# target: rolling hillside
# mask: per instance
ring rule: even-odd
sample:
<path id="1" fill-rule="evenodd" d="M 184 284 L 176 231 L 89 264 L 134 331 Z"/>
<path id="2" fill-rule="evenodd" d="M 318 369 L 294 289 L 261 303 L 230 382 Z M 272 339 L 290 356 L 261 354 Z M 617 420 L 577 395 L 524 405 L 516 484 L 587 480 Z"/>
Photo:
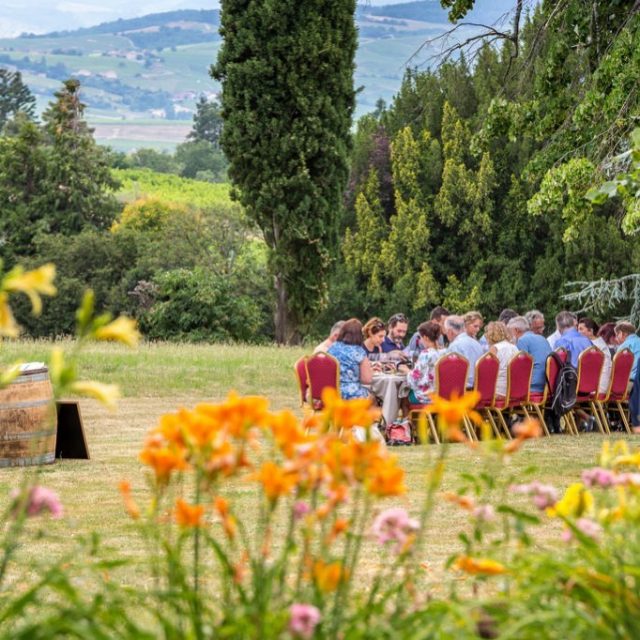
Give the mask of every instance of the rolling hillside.
<path id="1" fill-rule="evenodd" d="M 196 99 L 202 94 L 213 96 L 220 89 L 208 75 L 208 68 L 215 59 L 220 45 L 218 10 L 184 10 L 153 14 L 126 20 L 121 19 L 91 27 L 42 35 L 24 34 L 20 37 L 0 39 L 0 65 L 21 71 L 23 78 L 37 98 L 39 110 L 45 107 L 64 79 L 74 75 L 81 80 L 89 120 L 96 129 L 96 139 L 121 150 L 139 147 L 171 148 L 183 139 L 190 126 Z M 360 42 L 357 57 L 356 86 L 359 86 L 357 115 L 373 110 L 378 99 L 390 101 L 398 88 L 408 61 L 426 39 L 436 36 L 448 28 L 446 13 L 435 0 L 378 7 L 361 5 L 357 13 Z M 511 6 L 511 0 L 499 0 L 482 9 L 476 9 L 470 19 L 492 23 Z M 411 65 L 426 65 L 437 50 L 425 47 Z"/>

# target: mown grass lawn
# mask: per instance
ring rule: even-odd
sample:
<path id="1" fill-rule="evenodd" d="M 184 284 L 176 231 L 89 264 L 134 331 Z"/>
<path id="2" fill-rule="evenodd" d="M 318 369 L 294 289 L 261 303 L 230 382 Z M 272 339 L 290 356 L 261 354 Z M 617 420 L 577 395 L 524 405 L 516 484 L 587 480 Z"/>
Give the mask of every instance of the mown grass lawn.
<path id="1" fill-rule="evenodd" d="M 82 377 L 121 385 L 123 397 L 116 412 L 111 413 L 93 401 L 81 400 L 80 405 L 91 457 L 88 461 L 63 460 L 49 466 L 27 469 L 0 469 L 0 508 L 7 506 L 11 489 L 18 486 L 25 474 L 39 474 L 39 482 L 59 492 L 67 515 L 62 521 L 40 520 L 33 527 L 43 527 L 47 534 L 33 546 L 22 551 L 28 556 L 51 557 L 60 551 L 70 551 L 78 539 L 93 531 L 98 532 L 106 545 L 137 561 L 123 570 L 122 580 L 135 583 L 146 580 L 146 574 L 138 570 L 147 551 L 133 524 L 125 514 L 117 487 L 121 478 L 130 480 L 137 500 L 143 505 L 148 498 L 144 469 L 136 457 L 148 430 L 157 424 L 159 417 L 180 407 L 222 400 L 230 388 L 244 394 L 262 394 L 269 398 L 274 409 L 289 407 L 299 411 L 292 364 L 304 351 L 298 348 L 221 345 L 142 344 L 136 352 L 107 343 L 88 346 L 80 358 Z M 460 484 L 459 473 L 485 471 L 490 474 L 522 474 L 532 467 L 536 467 L 535 478 L 562 488 L 579 479 L 582 469 L 595 463 L 603 438 L 595 433 L 578 437 L 560 436 L 529 442 L 503 469 L 490 465 L 478 452 L 461 445 L 451 445 L 442 490 L 455 490 Z M 451 504 L 441 502 L 436 507 L 430 522 L 429 543 L 424 559 L 438 576 L 445 558 L 461 549 L 458 534 L 467 527 L 467 514 Z M 417 513 L 424 494 L 424 479 L 429 457 L 437 453 L 435 445 L 397 449 L 398 457 L 407 474 L 408 493 L 396 502 Z M 1 359 L 5 364 L 19 358 L 29 361 L 44 361 L 52 343 L 46 342 L 4 343 Z M 241 513 L 250 521 L 255 513 L 255 494 L 250 487 L 237 481 L 228 488 Z M 550 523 L 539 531 L 539 543 L 555 544 L 559 526 Z M 375 567 L 379 553 L 371 544 L 366 550 L 365 573 Z M 638 436 L 628 438 L 638 443 Z"/>

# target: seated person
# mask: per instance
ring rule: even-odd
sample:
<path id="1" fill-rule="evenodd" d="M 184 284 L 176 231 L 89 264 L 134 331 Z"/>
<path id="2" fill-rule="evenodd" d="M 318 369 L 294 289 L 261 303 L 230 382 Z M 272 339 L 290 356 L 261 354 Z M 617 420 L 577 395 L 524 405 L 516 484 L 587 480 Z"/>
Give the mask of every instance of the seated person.
<path id="1" fill-rule="evenodd" d="M 556 315 L 556 324 L 560 337 L 555 343 L 555 348 L 563 348 L 567 350 L 572 366 L 577 369 L 579 356 L 582 351 L 592 346 L 592 342 L 577 330 L 577 323 L 575 315 L 568 311 L 562 311 Z"/>
<path id="2" fill-rule="evenodd" d="M 618 345 L 616 338 L 615 332 L 615 328 L 616 322 L 606 322 L 600 326 L 597 335 L 602 338 L 607 345 L 612 357 L 615 355 Z"/>
<path id="3" fill-rule="evenodd" d="M 358 319 L 354 318 L 345 321 L 334 344 L 329 348 L 328 353 L 339 361 L 340 369 L 340 391 L 342 398 L 346 399 L 371 397 L 369 389 L 363 385 L 371 384 L 372 377 L 372 369 L 371 364 L 362 345 L 363 341 L 362 324 Z"/>
<path id="4" fill-rule="evenodd" d="M 336 341 L 340 331 L 345 321 L 337 321 L 332 327 L 329 334 L 328 338 L 316 346 L 313 353 L 328 352 L 329 349 Z"/>
<path id="5" fill-rule="evenodd" d="M 634 325 L 629 322 L 621 321 L 615 324 L 615 331 L 616 339 L 619 345 L 617 350 L 628 349 L 633 353 L 634 359 L 633 366 L 630 375 L 630 382 L 632 383 L 636 376 L 636 372 L 638 365 L 638 360 L 640 356 L 640 338 L 636 333 L 636 329 Z"/>
<path id="6" fill-rule="evenodd" d="M 411 389 L 408 400 L 413 404 L 426 404 L 431 401 L 430 396 L 435 386 L 435 365 L 442 352 L 438 350 L 438 344 L 441 333 L 440 324 L 432 320 L 419 325 L 418 330 L 423 348 L 419 355 L 414 367 L 407 375 L 407 380 Z"/>
<path id="7" fill-rule="evenodd" d="M 387 334 L 381 346 L 384 354 L 389 354 L 388 359 L 403 361 L 408 357 L 402 352 L 405 348 L 403 341 L 407 334 L 408 328 L 408 319 L 402 313 L 392 315 L 388 322 L 387 329 Z"/>
<path id="8" fill-rule="evenodd" d="M 598 393 L 606 393 L 608 390 L 611 376 L 612 366 L 612 358 L 611 353 L 607 344 L 603 338 L 598 336 L 598 332 L 599 328 L 595 321 L 590 318 L 581 318 L 578 323 L 578 331 L 590 340 L 594 346 L 598 347 L 604 353 L 604 360 L 599 382 Z"/>
<path id="9" fill-rule="evenodd" d="M 534 334 L 543 336 L 545 327 L 545 318 L 543 313 L 539 311 L 534 309 L 526 312 L 525 317 L 529 324 L 529 330 Z"/>
<path id="10" fill-rule="evenodd" d="M 447 309 L 441 306 L 437 306 L 431 311 L 430 320 L 437 322 L 440 325 L 441 333 L 438 343 L 438 348 L 444 348 L 444 336 L 442 332 L 444 331 L 444 321 L 450 313 Z M 413 335 L 407 348 L 405 349 L 405 353 L 415 361 L 420 353 L 424 348 L 419 331 L 416 331 Z"/>
<path id="11" fill-rule="evenodd" d="M 468 311 L 463 317 L 465 329 L 466 333 L 472 338 L 477 339 L 478 333 L 482 329 L 484 322 L 483 316 L 477 311 Z"/>
<path id="12" fill-rule="evenodd" d="M 367 322 L 363 328 L 363 346 L 368 357 L 372 362 L 376 362 L 380 360 L 383 352 L 381 346 L 386 335 L 386 330 L 384 322 L 379 317 L 374 317 Z"/>
<path id="13" fill-rule="evenodd" d="M 475 376 L 475 368 L 476 362 L 484 353 L 483 349 L 479 342 L 467 334 L 464 329 L 464 320 L 462 316 L 456 315 L 450 315 L 445 320 L 445 333 L 449 341 L 448 353 L 457 353 L 466 358 L 469 364 L 467 383 L 467 388 L 473 388 Z"/>
<path id="14" fill-rule="evenodd" d="M 499 366 L 495 392 L 497 397 L 504 398 L 507 393 L 508 371 L 508 365 L 510 361 L 518 352 L 517 346 L 512 343 L 510 333 L 505 323 L 498 321 L 488 323 L 485 333 L 490 352 L 498 358 Z"/>
<path id="15" fill-rule="evenodd" d="M 517 349 L 525 352 L 532 356 L 533 360 L 533 365 L 530 391 L 537 393 L 543 393 L 546 385 L 546 365 L 547 359 L 552 350 L 550 345 L 543 335 L 535 333 L 532 330 L 525 316 L 517 316 L 508 322 L 507 327 L 516 341 Z"/>

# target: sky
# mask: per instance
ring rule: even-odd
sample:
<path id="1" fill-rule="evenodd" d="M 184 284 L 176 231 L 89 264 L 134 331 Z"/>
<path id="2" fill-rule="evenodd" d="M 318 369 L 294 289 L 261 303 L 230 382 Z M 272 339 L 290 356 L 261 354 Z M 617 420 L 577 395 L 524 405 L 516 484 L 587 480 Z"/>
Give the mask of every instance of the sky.
<path id="1" fill-rule="evenodd" d="M 219 0 L 141 0 L 134 2 L 126 0 L 0 0 L 0 37 L 14 37 L 23 32 L 42 33 L 60 30 L 71 30 L 81 27 L 86 27 L 121 18 L 130 18 L 148 14 L 183 9 L 213 9 L 219 7 Z M 408 0 L 368 0 L 368 4 L 374 5 L 395 4 Z"/>

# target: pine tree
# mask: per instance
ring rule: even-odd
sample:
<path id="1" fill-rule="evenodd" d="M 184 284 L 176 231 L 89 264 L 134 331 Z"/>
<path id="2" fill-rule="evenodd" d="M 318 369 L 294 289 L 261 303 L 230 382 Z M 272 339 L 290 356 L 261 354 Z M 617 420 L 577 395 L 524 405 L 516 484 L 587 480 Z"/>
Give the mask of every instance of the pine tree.
<path id="1" fill-rule="evenodd" d="M 15 117 L 18 112 L 22 112 L 33 118 L 35 111 L 36 100 L 26 85 L 23 83 L 21 73 L 18 71 L 13 72 L 0 67 L 0 132 L 11 117 Z"/>
<path id="2" fill-rule="evenodd" d="M 83 116 L 85 106 L 80 100 L 80 84 L 78 80 L 72 79 L 64 82 L 61 90 L 55 93 L 56 99 L 43 114 L 44 129 L 48 137 L 48 151 L 47 184 L 42 185 L 42 215 L 46 218 L 49 232 L 74 233 L 87 228 L 106 229 L 111 225 L 119 206 L 111 191 L 118 185 L 112 177 L 107 153 L 95 143 L 92 133 Z"/>
<path id="3" fill-rule="evenodd" d="M 222 82 L 223 149 L 230 162 L 229 175 L 236 188 L 236 196 L 252 219 L 257 222 L 271 251 L 270 265 L 276 288 L 276 338 L 279 343 L 292 342 L 323 305 L 327 295 L 326 281 L 335 247 L 343 192 L 347 182 L 351 122 L 355 99 L 353 79 L 356 32 L 354 22 L 355 0 L 254 0 L 222 0 L 221 31 L 224 41 L 211 75 Z"/>

